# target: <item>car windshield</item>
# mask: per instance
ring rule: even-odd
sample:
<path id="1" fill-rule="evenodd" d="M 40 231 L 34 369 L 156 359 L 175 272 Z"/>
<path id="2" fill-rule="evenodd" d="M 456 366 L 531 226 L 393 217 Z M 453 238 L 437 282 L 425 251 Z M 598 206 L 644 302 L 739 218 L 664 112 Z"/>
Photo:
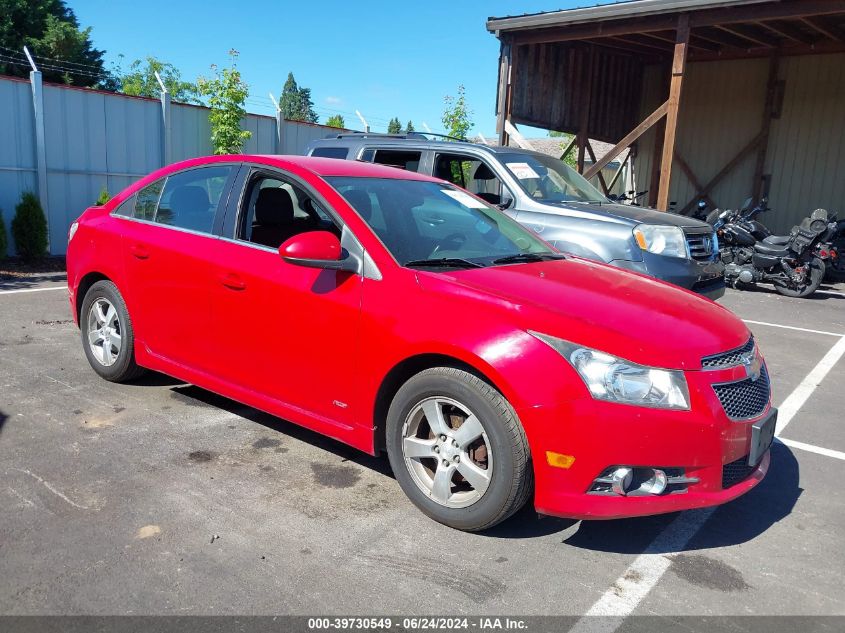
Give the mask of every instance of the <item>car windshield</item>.
<path id="1" fill-rule="evenodd" d="M 401 266 L 426 268 L 468 268 L 562 258 L 558 253 L 505 214 L 462 190 L 444 183 L 387 178 L 345 177 L 326 177 L 327 181 L 343 196 L 369 226 Z"/>
<path id="2" fill-rule="evenodd" d="M 545 155 L 522 153 L 507 153 L 499 156 L 501 161 L 527 194 L 534 199 L 550 203 L 573 202 L 583 203 L 592 202 L 607 202 L 607 198 L 603 195 L 581 175 L 562 161 Z"/>

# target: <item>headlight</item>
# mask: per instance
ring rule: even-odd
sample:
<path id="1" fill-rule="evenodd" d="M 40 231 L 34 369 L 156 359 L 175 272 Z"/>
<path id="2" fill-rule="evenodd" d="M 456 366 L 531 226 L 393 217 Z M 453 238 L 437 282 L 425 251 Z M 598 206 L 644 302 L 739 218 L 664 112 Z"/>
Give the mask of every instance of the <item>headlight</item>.
<path id="1" fill-rule="evenodd" d="M 666 256 L 684 258 L 688 258 L 687 245 L 684 233 L 679 227 L 656 225 L 640 224 L 633 230 L 634 236 L 640 248 L 652 253 Z"/>
<path id="2" fill-rule="evenodd" d="M 68 244 L 72 240 L 78 229 L 79 224 L 78 221 L 74 221 L 70 226 L 69 228 L 68 235 Z"/>
<path id="3" fill-rule="evenodd" d="M 689 396 L 688 387 L 682 371 L 646 367 L 596 350 L 580 346 L 558 338 L 536 332 L 528 332 L 557 351 L 573 366 L 588 388 L 593 398 L 619 403 L 658 408 L 685 410 L 689 409 Z"/>

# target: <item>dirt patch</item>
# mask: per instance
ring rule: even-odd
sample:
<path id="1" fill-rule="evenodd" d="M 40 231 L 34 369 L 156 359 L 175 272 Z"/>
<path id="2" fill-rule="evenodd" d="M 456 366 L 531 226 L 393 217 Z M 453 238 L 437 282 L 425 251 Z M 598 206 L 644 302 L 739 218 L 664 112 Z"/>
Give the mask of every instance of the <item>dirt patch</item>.
<path id="1" fill-rule="evenodd" d="M 361 476 L 360 472 L 356 468 L 349 466 L 335 465 L 313 462 L 312 461 L 311 466 L 315 482 L 322 486 L 333 488 L 349 488 L 353 486 L 360 480 Z"/>
<path id="2" fill-rule="evenodd" d="M 263 437 L 253 443 L 252 446 L 253 448 L 258 449 L 272 448 L 279 447 L 281 443 L 280 440 Z"/>
<path id="3" fill-rule="evenodd" d="M 750 588 L 739 571 L 724 562 L 702 555 L 679 554 L 672 559 L 671 571 L 684 580 L 697 586 L 724 592 L 742 591 Z"/>
<path id="4" fill-rule="evenodd" d="M 188 454 L 188 459 L 193 462 L 198 463 L 203 463 L 212 461 L 215 457 L 214 453 L 207 451 L 194 451 Z"/>
<path id="5" fill-rule="evenodd" d="M 66 262 L 64 257 L 47 257 L 36 261 L 30 262 L 25 262 L 17 258 L 8 258 L 0 263 L 0 280 L 13 280 L 32 277 L 52 273 L 66 272 Z"/>

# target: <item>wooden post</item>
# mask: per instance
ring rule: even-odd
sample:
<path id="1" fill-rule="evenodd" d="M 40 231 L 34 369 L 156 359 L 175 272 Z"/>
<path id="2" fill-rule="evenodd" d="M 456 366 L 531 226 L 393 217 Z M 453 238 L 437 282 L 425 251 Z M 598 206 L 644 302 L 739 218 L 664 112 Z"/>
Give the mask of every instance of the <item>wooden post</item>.
<path id="1" fill-rule="evenodd" d="M 676 41 L 673 59 L 671 80 L 669 94 L 669 105 L 666 120 L 666 129 L 663 144 L 660 177 L 657 204 L 657 210 L 666 211 L 669 206 L 669 190 L 677 126 L 679 106 L 687 54 L 689 35 L 689 14 L 680 14 L 676 30 Z"/>
<path id="2" fill-rule="evenodd" d="M 589 120 L 591 105 L 591 98 L 594 69 L 594 46 L 589 44 L 587 59 L 585 64 L 586 72 L 585 80 L 581 83 L 580 104 L 580 120 L 577 138 L 578 150 L 577 169 L 580 174 L 584 174 L 585 152 L 587 147 L 589 136 Z"/>
<path id="3" fill-rule="evenodd" d="M 511 64 L 512 54 L 512 48 L 510 43 L 503 42 L 501 46 L 499 71 L 499 75 L 497 107 L 497 132 L 499 139 L 499 144 L 503 146 L 508 145 L 508 136 L 505 126 L 505 121 L 510 120 L 511 94 L 511 78 L 512 68 Z"/>
<path id="4" fill-rule="evenodd" d="M 600 169 L 597 173 L 598 179 L 603 191 L 606 196 L 610 194 L 609 188 L 606 182 L 603 174 Z M 588 152 L 591 160 L 593 164 L 597 163 L 596 157 L 593 149 L 588 139 L 586 145 L 586 149 Z"/>
<path id="5" fill-rule="evenodd" d="M 777 88 L 779 65 L 779 54 L 775 50 L 770 59 L 769 72 L 766 96 L 763 113 L 762 128 L 762 137 L 758 148 L 752 187 L 752 193 L 755 203 L 761 200 L 764 182 L 763 175 L 773 114 Z"/>

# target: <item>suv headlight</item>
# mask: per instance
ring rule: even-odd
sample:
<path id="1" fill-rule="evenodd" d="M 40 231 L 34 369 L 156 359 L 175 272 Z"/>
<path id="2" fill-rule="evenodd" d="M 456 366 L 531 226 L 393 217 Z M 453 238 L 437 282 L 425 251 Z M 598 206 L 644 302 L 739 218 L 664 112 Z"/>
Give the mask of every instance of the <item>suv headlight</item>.
<path id="1" fill-rule="evenodd" d="M 643 366 L 605 353 L 537 332 L 529 331 L 531 335 L 546 343 L 558 352 L 570 363 L 580 376 L 595 399 L 640 406 L 681 410 L 689 410 L 689 391 L 683 372 Z"/>
<path id="2" fill-rule="evenodd" d="M 634 236 L 641 249 L 655 254 L 673 257 L 688 258 L 687 243 L 684 233 L 679 227 L 658 225 L 641 224 L 633 229 Z"/>

